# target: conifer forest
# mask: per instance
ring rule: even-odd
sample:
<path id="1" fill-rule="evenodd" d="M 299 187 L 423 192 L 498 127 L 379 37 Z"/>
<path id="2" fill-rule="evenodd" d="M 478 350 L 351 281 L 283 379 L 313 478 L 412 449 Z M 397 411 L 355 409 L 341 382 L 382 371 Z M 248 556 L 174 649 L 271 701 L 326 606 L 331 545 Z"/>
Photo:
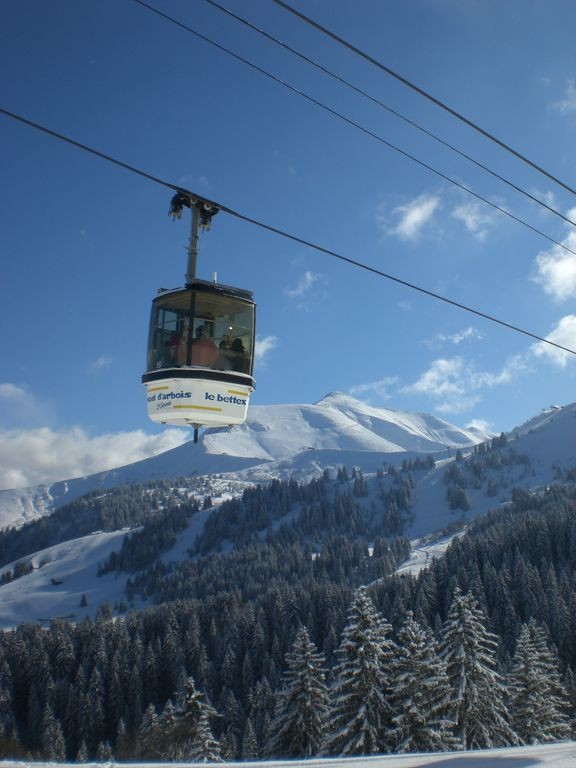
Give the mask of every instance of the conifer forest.
<path id="1" fill-rule="evenodd" d="M 121 549 L 100 565 L 100 573 L 130 573 L 124 603 L 102 606 L 94 620 L 52 622 L 49 626 L 26 624 L 0 634 L 0 757 L 59 760 L 133 760 L 216 761 L 456 750 L 551 742 L 575 737 L 576 704 L 576 487 L 569 482 L 533 493 L 514 489 L 511 503 L 476 521 L 418 576 L 394 574 L 411 550 L 403 531 L 410 514 L 411 476 L 427 467 L 409 463 L 401 469 L 381 472 L 379 501 L 366 502 L 365 480 L 358 469 L 300 484 L 290 479 L 252 488 L 214 509 L 187 559 L 172 564 L 158 557 L 195 515 L 212 504 L 208 494 L 200 503 L 178 493 L 185 481 L 136 486 L 103 496 L 88 495 L 48 518 L 0 535 L 0 558 L 4 564 L 72 533 L 138 524 Z M 447 491 L 463 486 L 457 475 L 445 478 Z M 18 579 L 16 570 L 2 572 L 2 579 Z"/>

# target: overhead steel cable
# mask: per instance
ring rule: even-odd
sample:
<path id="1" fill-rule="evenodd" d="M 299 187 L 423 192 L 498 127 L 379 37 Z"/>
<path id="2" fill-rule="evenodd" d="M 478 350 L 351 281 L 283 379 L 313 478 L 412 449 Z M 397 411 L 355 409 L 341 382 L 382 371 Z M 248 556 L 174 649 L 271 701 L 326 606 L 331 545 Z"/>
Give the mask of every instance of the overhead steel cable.
<path id="1" fill-rule="evenodd" d="M 132 0 L 137 4 L 222 51 L 275 82 L 279 84 L 342 121 L 355 128 L 396 152 L 470 195 L 549 241 L 560 248 L 576 256 L 575 251 L 531 224 L 459 182 L 365 127 L 328 106 L 303 91 L 234 52 L 184 23 L 155 8 L 142 0 Z"/>
<path id="2" fill-rule="evenodd" d="M 128 170 L 163 186 L 179 192 L 181 188 L 152 175 L 89 146 L 75 140 L 40 124 L 8 110 L 4 108 L 0 107 L 0 113 L 15 120 L 25 124 L 69 144 Z"/>
<path id="3" fill-rule="evenodd" d="M 416 92 L 473 129 L 485 137 L 510 153 L 572 194 L 576 196 L 576 190 L 504 142 L 433 95 L 338 35 L 291 6 L 282 0 L 271 0 L 278 5 L 337 42 Z"/>
<path id="4" fill-rule="evenodd" d="M 341 84 L 357 93 L 388 112 L 484 171 L 571 225 L 576 227 L 576 222 L 542 200 L 495 171 L 465 152 L 413 120 L 388 105 L 378 98 L 367 92 L 281 40 L 254 24 L 213 0 L 203 0 L 208 4 L 224 13 L 314 67 Z"/>
<path id="5" fill-rule="evenodd" d="M 192 199 L 205 202 L 238 219 L 262 229 L 309 248 L 333 257 L 341 261 L 411 289 L 452 306 L 556 348 L 567 353 L 576 355 L 576 351 L 539 335 L 456 301 L 351 258 L 343 255 L 298 236 L 237 211 L 223 204 L 206 198 L 179 185 L 171 183 L 89 146 L 6 109 L 0 106 L 0 114 L 25 124 L 48 135 L 89 153 L 162 186 L 181 193 Z"/>

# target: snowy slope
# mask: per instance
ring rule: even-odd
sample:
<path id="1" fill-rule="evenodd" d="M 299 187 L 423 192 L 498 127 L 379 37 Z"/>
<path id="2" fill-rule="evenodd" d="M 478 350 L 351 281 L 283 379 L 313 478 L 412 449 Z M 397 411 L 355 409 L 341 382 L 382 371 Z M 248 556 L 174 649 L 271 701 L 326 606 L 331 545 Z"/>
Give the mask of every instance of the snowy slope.
<path id="1" fill-rule="evenodd" d="M 293 760 L 285 761 L 229 762 L 225 764 L 231 768 L 425 768 L 429 767 L 444 768 L 573 768 L 576 764 L 576 742 L 563 742 L 565 743 L 466 752 L 430 753 L 362 757 L 354 758 Z M 21 768 L 32 765 L 36 768 L 54 768 L 54 763 L 41 762 L 1 761 L 0 765 L 4 768 Z M 134 768 L 166 768 L 179 765 L 196 766 L 216 765 L 204 763 L 136 763 L 129 763 Z M 66 768 L 76 768 L 78 764 L 61 762 L 57 765 Z M 103 764 L 85 763 L 88 768 Z M 112 762 L 106 762 L 106 766 L 113 768 L 116 764 Z"/>
<path id="2" fill-rule="evenodd" d="M 245 480 L 262 480 L 286 475 L 294 468 L 306 476 L 306 469 L 315 472 L 321 465 L 366 464 L 374 468 L 382 463 L 382 454 L 452 450 L 476 444 L 487 438 L 488 434 L 456 427 L 431 415 L 373 408 L 341 393 L 332 393 L 315 405 L 280 405 L 251 407 L 246 424 L 230 429 L 207 430 L 197 445 L 190 442 L 157 456 L 129 465 L 87 477 L 69 480 L 46 486 L 5 491 L 0 491 L 0 527 L 15 525 L 42 516 L 92 490 L 163 478 L 221 473 L 240 473 Z"/>
<path id="3" fill-rule="evenodd" d="M 513 487 L 536 488 L 555 482 L 559 467 L 576 467 L 576 404 L 541 415 L 509 436 L 507 449 L 529 457 L 529 464 L 518 463 L 497 471 L 502 486 L 497 496 L 488 496 L 485 486 L 479 489 L 467 488 L 471 509 L 465 514 L 448 510 L 444 472 L 454 458 L 437 459 L 435 468 L 414 472 L 417 479 L 411 500 L 412 524 L 406 533 L 413 539 L 422 539 L 455 523 L 462 524 L 508 501 Z M 113 549 L 119 550 L 126 531 L 96 534 L 59 545 L 24 559 L 43 566 L 13 582 L 0 587 L 0 627 L 7 627 L 25 621 L 74 614 L 78 617 L 93 615 L 101 601 L 114 602 L 123 598 L 125 580 L 114 575 L 97 577 L 98 563 L 104 561 Z M 258 424 L 268 437 L 268 448 L 288 426 L 299 425 L 293 432 L 317 442 L 315 447 L 295 442 L 284 448 L 286 459 L 265 461 L 242 470 L 245 459 L 235 465 L 236 458 L 224 455 L 220 467 L 235 466 L 235 470 L 211 481 L 216 498 L 224 499 L 244 488 L 242 478 L 246 473 L 254 480 L 261 471 L 263 480 L 287 472 L 293 475 L 320 474 L 325 466 L 360 465 L 373 495 L 378 493 L 378 478 L 369 474 L 393 458 L 399 463 L 413 452 L 385 453 L 379 451 L 327 448 L 331 441 L 339 439 L 344 443 L 351 439 L 333 426 L 348 418 L 356 402 L 334 395 L 329 406 L 324 400 L 316 406 L 287 406 L 274 409 L 272 415 L 262 408 L 239 433 L 252 440 Z M 215 460 L 219 454 L 208 453 L 206 446 L 187 445 L 158 457 L 96 478 L 103 484 L 108 477 L 144 479 L 154 476 L 185 475 L 185 462 Z M 173 548 L 161 557 L 164 562 L 177 561 L 185 557 L 213 508 L 194 515 L 188 528 L 179 535 Z M 435 556 L 440 556 L 451 539 L 446 538 L 415 541 L 413 556 L 403 570 L 415 574 Z M 423 433 L 445 428 L 423 417 L 392 412 L 387 421 L 402 420 L 407 433 L 416 434 L 415 440 L 424 440 Z M 362 406 L 354 425 L 361 418 L 374 421 L 382 415 Z M 223 432 L 209 434 L 209 441 L 224 440 Z M 94 477 L 78 482 L 77 490 L 94 482 Z M 82 594 L 87 594 L 88 608 L 79 609 Z M 313 422 L 308 430 L 299 421 Z M 63 584 L 54 585 L 50 580 L 54 577 Z M 369 497 L 358 501 L 370 505 Z M 66 484 L 59 484 L 61 491 L 65 492 Z M 237 446 L 234 436 L 229 440 Z M 381 424 L 374 428 L 384 430 Z"/>
<path id="4" fill-rule="evenodd" d="M 314 405 L 302 405 L 258 406 L 251 409 L 247 422 L 232 432 L 233 441 L 228 435 L 223 441 L 222 433 L 213 431 L 205 436 L 204 442 L 210 454 L 224 452 L 228 455 L 250 455 L 270 460 L 284 460 L 295 457 L 302 450 L 328 450 L 394 453 L 408 451 L 424 453 L 473 445 L 487 438 L 486 433 L 479 437 L 476 432 L 460 429 L 431 415 L 387 409 L 378 409 L 364 404 L 349 396 L 339 393 L 332 393 Z"/>
<path id="5" fill-rule="evenodd" d="M 517 453 L 527 457 L 529 463 L 512 466 L 500 475 L 505 487 L 494 497 L 487 496 L 485 487 L 477 490 L 469 486 L 466 490 L 471 509 L 463 516 L 465 520 L 484 515 L 490 510 L 509 502 L 512 487 L 536 489 L 562 480 L 561 469 L 576 468 L 576 403 L 564 407 L 546 411 L 508 434 L 508 447 Z M 447 522 L 455 522 L 462 513 L 454 512 L 447 520 L 445 500 L 446 488 L 443 481 L 444 466 L 440 465 L 436 470 L 428 473 L 418 484 L 413 501 L 414 523 L 410 530 L 410 536 L 422 536 L 446 526 Z"/>
<path id="6" fill-rule="evenodd" d="M 124 599 L 127 576 L 118 577 L 116 573 L 97 577 L 98 565 L 106 560 L 112 552 L 119 549 L 128 530 L 109 533 L 97 533 L 47 548 L 29 557 L 20 558 L 19 562 L 33 565 L 33 571 L 9 583 L 0 586 L 0 629 L 10 628 L 22 622 L 47 622 L 55 618 L 81 619 L 94 616 L 100 604 L 104 602 L 113 603 Z M 14 562 L 2 568 L 1 573 L 13 570 Z M 84 594 L 87 604 L 84 608 L 80 605 Z"/>
<path id="7" fill-rule="evenodd" d="M 576 403 L 563 407 L 556 406 L 545 410 L 539 415 L 519 427 L 515 428 L 510 434 L 510 440 L 517 438 L 522 447 L 522 451 L 532 455 L 541 468 L 548 467 L 551 459 L 555 459 L 559 465 L 576 467 Z"/>

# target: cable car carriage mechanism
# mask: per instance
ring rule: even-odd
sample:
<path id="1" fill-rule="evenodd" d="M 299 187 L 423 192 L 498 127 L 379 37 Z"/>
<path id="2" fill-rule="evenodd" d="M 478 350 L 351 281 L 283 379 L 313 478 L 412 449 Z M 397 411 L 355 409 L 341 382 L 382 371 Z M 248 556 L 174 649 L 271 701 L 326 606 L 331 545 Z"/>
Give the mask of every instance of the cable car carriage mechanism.
<path id="1" fill-rule="evenodd" d="M 175 218 L 181 218 L 184 205 L 190 208 L 192 219 L 185 286 L 174 289 L 160 289 L 152 304 L 149 330 L 146 371 L 141 378 L 146 388 L 148 415 L 154 422 L 169 425 L 190 426 L 194 428 L 194 442 L 198 441 L 198 431 L 201 426 L 230 426 L 243 423 L 246 418 L 250 395 L 254 390 L 253 367 L 255 332 L 255 304 L 250 291 L 217 283 L 216 275 L 212 282 L 196 279 L 199 228 L 208 229 L 212 218 L 219 210 L 215 204 L 178 191 L 171 201 L 170 214 Z"/>

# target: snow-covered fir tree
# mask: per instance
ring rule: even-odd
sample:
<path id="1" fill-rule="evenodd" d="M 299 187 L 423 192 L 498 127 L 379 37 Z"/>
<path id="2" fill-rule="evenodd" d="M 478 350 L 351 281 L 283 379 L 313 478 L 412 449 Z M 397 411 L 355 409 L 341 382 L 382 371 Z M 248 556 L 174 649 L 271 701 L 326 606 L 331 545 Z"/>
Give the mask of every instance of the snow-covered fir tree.
<path id="1" fill-rule="evenodd" d="M 84 763 L 88 762 L 88 753 L 86 745 L 83 740 L 79 749 L 75 759 L 75 763 Z"/>
<path id="2" fill-rule="evenodd" d="M 188 752 L 185 759 L 192 762 L 199 763 L 210 763 L 221 762 L 221 752 L 219 743 L 214 737 L 209 722 L 211 715 L 205 706 L 200 712 L 199 719 L 194 728 L 193 736 L 190 739 Z"/>
<path id="3" fill-rule="evenodd" d="M 198 690 L 192 677 L 187 677 L 175 704 L 169 699 L 160 716 L 157 716 L 153 705 L 148 706 L 139 730 L 140 755 L 148 759 L 153 758 L 164 760 L 173 760 L 216 761 L 220 759 L 220 749 L 210 729 L 210 719 L 217 717 L 216 712 L 206 699 L 203 693 Z"/>
<path id="4" fill-rule="evenodd" d="M 244 729 L 242 739 L 242 760 L 256 760 L 260 757 L 259 752 L 258 745 L 254 729 L 251 719 L 247 718 Z"/>
<path id="5" fill-rule="evenodd" d="M 66 756 L 66 751 L 64 738 L 61 726 L 55 717 L 51 707 L 47 704 L 44 709 L 40 729 L 40 748 L 44 756 L 48 759 L 54 761 L 63 761 Z"/>
<path id="6" fill-rule="evenodd" d="M 176 722 L 175 718 L 176 708 L 172 699 L 169 699 L 164 707 L 158 720 L 156 731 L 151 733 L 151 742 L 154 747 L 156 758 L 174 761 L 182 759 L 182 754 L 184 750 L 181 738 L 175 737 L 176 727 Z"/>
<path id="7" fill-rule="evenodd" d="M 505 687 L 501 677 L 496 670 L 497 639 L 485 626 L 485 618 L 473 594 L 464 594 L 456 587 L 447 619 L 443 626 L 439 653 L 445 662 L 450 688 L 450 697 L 456 723 L 455 733 L 462 749 L 487 748 L 517 744 L 518 740 L 510 725 L 508 712 L 505 703 Z"/>
<path id="8" fill-rule="evenodd" d="M 443 751 L 456 748 L 456 740 L 453 734 L 454 721 L 451 716 L 450 690 L 444 662 L 438 656 L 435 642 L 414 619 L 410 611 L 397 635 L 398 654 L 395 664 L 392 702 L 393 710 L 391 737 L 394 751 L 403 752 L 418 752 Z"/>
<path id="9" fill-rule="evenodd" d="M 176 703 L 174 710 L 171 714 L 171 722 L 169 727 L 164 729 L 164 736 L 174 748 L 178 750 L 180 759 L 198 762 L 216 761 L 220 759 L 220 750 L 210 728 L 210 719 L 215 719 L 218 715 L 203 693 L 197 689 L 193 677 L 187 677 Z"/>
<path id="10" fill-rule="evenodd" d="M 508 683 L 512 721 L 515 730 L 522 742 L 528 744 L 536 744 L 561 740 L 570 737 L 570 729 L 568 723 L 568 697 L 560 679 L 558 658 L 548 646 L 545 631 L 532 620 L 527 625 L 523 625 L 514 656 L 512 669 Z"/>
<path id="11" fill-rule="evenodd" d="M 391 661 L 395 654 L 395 646 L 390 637 L 392 627 L 378 612 L 364 587 L 359 587 L 348 612 L 347 621 L 337 653 L 338 662 L 334 670 L 331 691 L 331 712 L 326 725 L 326 735 L 321 752 L 332 755 L 366 755 L 388 750 L 389 742 L 389 729 L 391 724 L 390 685 Z"/>
<path id="12" fill-rule="evenodd" d="M 115 740 L 115 749 L 114 747 L 115 758 L 119 761 L 125 761 L 132 753 L 132 747 L 133 749 L 132 741 L 127 731 L 125 723 L 121 718 Z"/>
<path id="13" fill-rule="evenodd" d="M 160 736 L 158 715 L 153 704 L 149 704 L 143 716 L 137 733 L 136 742 L 138 754 L 140 758 L 148 759 L 160 757 L 159 751 L 159 738 Z"/>
<path id="14" fill-rule="evenodd" d="M 252 722 L 257 743 L 261 747 L 267 744 L 269 737 L 271 720 L 275 703 L 275 697 L 268 680 L 265 677 L 253 686 L 248 695 L 248 708 L 249 718 Z"/>
<path id="15" fill-rule="evenodd" d="M 112 761 L 114 758 L 112 747 L 108 741 L 101 741 L 98 746 L 95 753 L 95 761 L 101 763 Z"/>
<path id="16" fill-rule="evenodd" d="M 286 656 L 287 671 L 283 674 L 283 686 L 279 692 L 275 709 L 275 717 L 271 725 L 271 736 L 267 752 L 273 756 L 294 757 L 309 757 L 318 754 L 322 741 L 325 721 L 328 708 L 328 694 L 324 656 L 318 652 L 305 627 L 301 627 L 289 652 Z"/>

